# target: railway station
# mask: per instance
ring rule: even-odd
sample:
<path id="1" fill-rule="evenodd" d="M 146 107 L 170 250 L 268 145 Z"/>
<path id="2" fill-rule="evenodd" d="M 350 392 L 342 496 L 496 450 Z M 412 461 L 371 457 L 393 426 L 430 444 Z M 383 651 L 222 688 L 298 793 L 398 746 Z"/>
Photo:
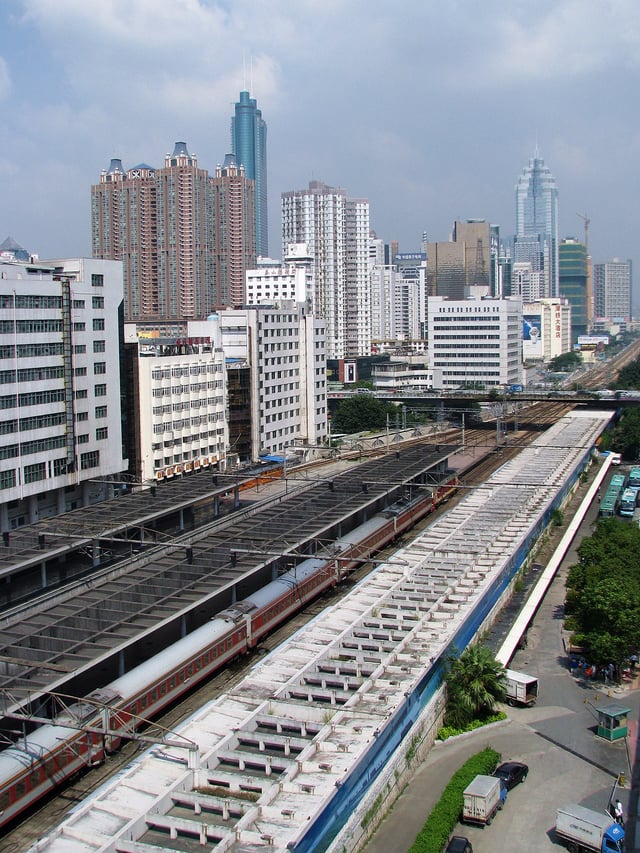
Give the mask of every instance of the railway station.
<path id="1" fill-rule="evenodd" d="M 611 417 L 608 413 L 576 411 L 554 425 L 379 566 L 342 599 L 262 660 L 238 686 L 195 713 L 178 732 L 184 743 L 162 743 L 145 752 L 126 771 L 77 808 L 62 825 L 32 848 L 35 853 L 87 853 L 98 850 L 122 853 L 150 853 L 159 849 L 241 851 L 268 849 L 306 851 L 356 849 L 367 833 L 366 809 L 409 778 L 411 761 L 432 744 L 442 710 L 441 667 L 451 647 L 461 649 L 495 618 L 555 508 L 560 508 L 591 461 L 596 443 Z M 369 482 L 363 472 L 359 491 Z"/>
<path id="2" fill-rule="evenodd" d="M 307 556 L 329 554 L 333 542 L 400 499 L 431 493 L 448 472 L 448 460 L 456 446 L 419 443 L 408 449 L 383 454 L 326 480 L 321 477 L 291 480 L 285 493 L 262 503 L 251 504 L 218 521 L 175 538 L 171 543 L 156 545 L 31 604 L 4 613 L 0 649 L 0 697 L 4 714 L 36 708 L 42 714 L 44 697 L 53 692 L 83 696 L 129 671 L 132 667 L 206 623 L 219 612 L 264 585 Z M 62 520 L 50 520 L 64 530 Z M 100 523 L 96 506 L 93 523 Z M 141 510 L 139 504 L 131 510 L 132 515 Z M 136 515 L 136 526 L 144 521 Z"/>

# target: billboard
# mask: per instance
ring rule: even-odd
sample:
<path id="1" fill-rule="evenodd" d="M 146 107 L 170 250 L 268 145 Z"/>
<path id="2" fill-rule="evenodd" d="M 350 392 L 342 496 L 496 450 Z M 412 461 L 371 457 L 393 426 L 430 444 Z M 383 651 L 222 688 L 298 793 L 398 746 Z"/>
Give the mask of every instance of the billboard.
<path id="1" fill-rule="evenodd" d="M 523 316 L 523 358 L 543 358 L 542 323 L 542 314 L 527 314 Z"/>

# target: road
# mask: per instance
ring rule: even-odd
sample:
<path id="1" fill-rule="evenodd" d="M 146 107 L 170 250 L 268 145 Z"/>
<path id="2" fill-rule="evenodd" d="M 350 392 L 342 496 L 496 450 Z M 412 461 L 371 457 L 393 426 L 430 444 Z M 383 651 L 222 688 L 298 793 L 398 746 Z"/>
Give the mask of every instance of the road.
<path id="1" fill-rule="evenodd" d="M 575 550 L 581 537 L 589 534 L 596 512 L 595 505 L 590 510 L 580 531 L 561 566 L 529 629 L 527 649 L 517 652 L 510 667 L 538 676 L 541 690 L 537 705 L 530 709 L 508 709 L 509 720 L 435 746 L 425 762 L 367 846 L 366 853 L 401 853 L 408 850 L 453 773 L 472 755 L 486 746 L 496 749 L 504 759 L 520 760 L 529 765 L 529 776 L 525 782 L 510 792 L 504 808 L 489 827 L 457 826 L 455 833 L 470 838 L 475 853 L 540 853 L 565 849 L 553 836 L 556 807 L 564 803 L 575 802 L 600 811 L 606 809 L 618 773 L 623 772 L 630 778 L 624 742 L 609 743 L 595 737 L 593 703 L 615 701 L 630 707 L 635 735 L 640 707 L 640 691 L 636 685 L 605 691 L 601 687 L 574 677 L 568 671 L 561 633 L 563 615 L 564 583 L 568 566 L 576 562 Z M 627 812 L 628 789 L 618 792 Z M 635 744 L 635 736 L 628 741 Z"/>

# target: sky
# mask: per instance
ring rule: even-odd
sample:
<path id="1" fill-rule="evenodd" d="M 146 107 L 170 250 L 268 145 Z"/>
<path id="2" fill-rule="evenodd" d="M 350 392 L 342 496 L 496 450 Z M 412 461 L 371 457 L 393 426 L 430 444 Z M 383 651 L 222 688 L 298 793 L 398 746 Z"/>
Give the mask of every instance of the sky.
<path id="1" fill-rule="evenodd" d="M 398 240 L 402 251 L 417 251 L 425 231 L 430 241 L 448 240 L 455 219 L 486 218 L 508 236 L 515 230 L 515 183 L 537 148 L 556 179 L 559 191 L 560 236 L 584 239 L 584 215 L 590 219 L 589 242 L 593 262 L 631 258 L 640 276 L 639 221 L 640 175 L 640 4 L 639 0 L 401 0 L 115 0 L 1 0 L 0 23 L 0 242 L 9 236 L 42 259 L 90 255 L 90 189 L 115 156 L 128 168 L 143 162 L 159 168 L 176 141 L 183 141 L 210 174 L 230 150 L 230 119 L 242 88 L 256 98 L 268 127 L 269 244 L 271 257 L 281 257 L 280 193 L 307 187 L 311 179 L 344 189 L 348 197 L 369 199 L 371 226 L 384 241 Z"/>

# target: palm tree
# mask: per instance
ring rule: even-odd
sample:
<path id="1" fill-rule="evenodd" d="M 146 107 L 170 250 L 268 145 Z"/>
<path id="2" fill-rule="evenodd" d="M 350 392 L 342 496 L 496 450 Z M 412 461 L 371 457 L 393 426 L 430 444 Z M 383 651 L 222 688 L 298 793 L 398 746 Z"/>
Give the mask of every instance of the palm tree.
<path id="1" fill-rule="evenodd" d="M 447 689 L 447 706 L 445 718 L 446 724 L 458 728 L 462 728 L 475 719 L 484 719 L 495 712 L 497 702 L 505 700 L 506 690 L 504 683 L 504 668 L 496 659 L 489 648 L 477 644 L 468 647 L 459 657 L 450 657 L 449 668 L 445 678 Z"/>

